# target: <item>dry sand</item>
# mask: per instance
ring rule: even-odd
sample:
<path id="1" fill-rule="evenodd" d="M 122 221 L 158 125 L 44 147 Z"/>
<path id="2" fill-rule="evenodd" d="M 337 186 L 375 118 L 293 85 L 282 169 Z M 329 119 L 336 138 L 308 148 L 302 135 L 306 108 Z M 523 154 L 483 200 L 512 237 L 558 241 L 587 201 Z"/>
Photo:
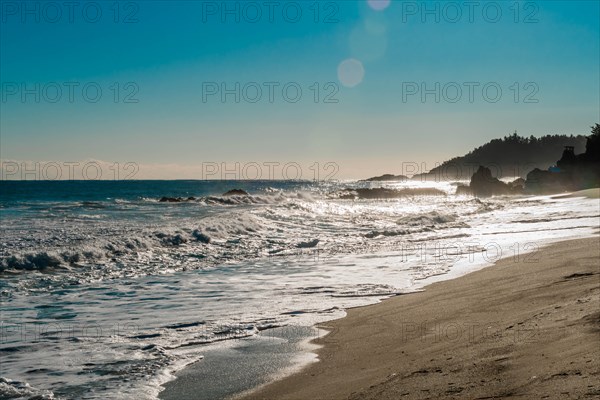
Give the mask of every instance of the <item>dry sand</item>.
<path id="1" fill-rule="evenodd" d="M 516 261 L 512 258 L 501 260 L 496 265 L 454 280 L 429 285 L 424 292 L 395 297 L 377 305 L 349 310 L 347 317 L 327 324 L 332 333 L 316 341 L 325 346 L 318 351 L 320 362 L 312 364 L 300 372 L 264 387 L 244 397 L 250 399 L 424 399 L 432 398 L 493 399 L 516 397 L 526 399 L 583 399 L 600 398 L 600 240 L 594 237 L 555 244 L 540 250 L 535 256 L 536 262 Z"/>

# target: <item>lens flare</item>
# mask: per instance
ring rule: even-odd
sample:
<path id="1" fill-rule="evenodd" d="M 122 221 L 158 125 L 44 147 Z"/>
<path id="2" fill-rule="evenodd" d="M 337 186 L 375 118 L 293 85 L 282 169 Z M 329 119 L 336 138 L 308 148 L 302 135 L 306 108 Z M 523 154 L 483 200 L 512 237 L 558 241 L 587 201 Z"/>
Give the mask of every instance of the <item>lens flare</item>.
<path id="1" fill-rule="evenodd" d="M 385 9 L 390 5 L 391 1 L 392 0 L 368 0 L 367 2 L 369 6 L 373 9 L 377 11 L 381 11 Z"/>
<path id="2" fill-rule="evenodd" d="M 338 67 L 338 79 L 344 86 L 349 87 L 354 87 L 362 82 L 365 72 L 364 68 L 361 62 L 358 60 L 351 58 L 352 59 L 347 59 L 341 62 Z"/>

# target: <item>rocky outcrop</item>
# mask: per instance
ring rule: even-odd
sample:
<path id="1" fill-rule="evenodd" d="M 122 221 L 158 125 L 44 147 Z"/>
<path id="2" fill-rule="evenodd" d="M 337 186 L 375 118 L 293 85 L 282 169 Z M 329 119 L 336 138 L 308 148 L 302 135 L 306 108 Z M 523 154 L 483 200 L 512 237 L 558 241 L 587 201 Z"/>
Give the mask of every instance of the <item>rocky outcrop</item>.
<path id="1" fill-rule="evenodd" d="M 536 168 L 527 174 L 526 185 L 526 189 L 528 193 L 543 194 L 556 193 L 571 190 L 570 180 L 567 174 L 556 171 L 544 171 Z"/>
<path id="2" fill-rule="evenodd" d="M 521 177 L 509 183 L 505 183 L 494 177 L 493 177 L 490 169 L 480 165 L 478 169 L 472 176 L 469 185 L 457 185 L 456 195 L 471 195 L 479 197 L 486 197 L 498 195 L 502 195 L 519 194 L 523 193 L 525 182 Z"/>
<path id="3" fill-rule="evenodd" d="M 522 178 L 518 178 L 513 181 L 508 183 L 509 187 L 512 189 L 523 189 L 525 185 L 526 180 Z"/>
<path id="4" fill-rule="evenodd" d="M 504 195 L 512 193 L 509 185 L 493 177 L 490 169 L 482 166 L 479 166 L 478 170 L 472 175 L 469 187 L 474 195 L 480 197 L 485 197 L 497 195 Z"/>

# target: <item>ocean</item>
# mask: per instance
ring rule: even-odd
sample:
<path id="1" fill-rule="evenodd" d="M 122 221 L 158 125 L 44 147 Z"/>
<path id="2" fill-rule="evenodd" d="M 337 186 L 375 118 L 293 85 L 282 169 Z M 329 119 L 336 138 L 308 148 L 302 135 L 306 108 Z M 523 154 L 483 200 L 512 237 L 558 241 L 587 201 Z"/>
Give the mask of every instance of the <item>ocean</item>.
<path id="1" fill-rule="evenodd" d="M 372 304 L 391 296 L 414 292 L 435 281 L 453 278 L 492 264 L 502 257 L 512 257 L 525 268 L 548 243 L 570 238 L 591 236 L 599 227 L 600 211 L 597 199 L 533 196 L 481 198 L 454 195 L 456 182 L 258 181 L 0 181 L 0 309 L 0 398 L 97 399 L 156 399 L 166 383 L 187 365 L 199 361 L 207 371 L 215 371 L 210 385 L 229 388 L 211 395 L 224 397 L 276 374 L 271 368 L 252 372 L 262 376 L 232 387 L 227 383 L 243 373 L 231 367 L 222 373 L 228 352 L 215 352 L 215 346 L 245 346 L 253 340 L 267 338 L 283 347 L 317 332 L 311 326 L 344 316 L 347 308 Z M 435 186 L 442 195 L 413 195 L 390 199 L 347 199 L 345 195 L 352 189 L 374 187 L 415 189 Z M 294 347 L 284 365 L 312 360 Z M 249 195 L 223 196 L 224 191 L 243 188 Z M 180 202 L 159 202 L 162 196 L 192 199 Z M 274 359 L 288 354 L 288 350 L 268 353 Z"/>

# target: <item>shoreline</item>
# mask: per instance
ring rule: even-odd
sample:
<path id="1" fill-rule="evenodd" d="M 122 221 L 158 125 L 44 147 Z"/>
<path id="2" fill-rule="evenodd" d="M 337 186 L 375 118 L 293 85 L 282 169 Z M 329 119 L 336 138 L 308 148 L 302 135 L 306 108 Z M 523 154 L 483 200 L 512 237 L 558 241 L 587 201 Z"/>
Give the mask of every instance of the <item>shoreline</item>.
<path id="1" fill-rule="evenodd" d="M 502 259 L 490 266 L 453 279 L 428 284 L 425 291 L 412 293 L 408 296 L 395 296 L 373 305 L 348 309 L 346 317 L 321 324 L 317 328 L 328 330 L 329 334 L 312 342 L 319 346 L 316 352 L 319 362 L 310 364 L 293 374 L 236 395 L 234 399 L 299 399 L 308 398 L 337 399 L 370 398 L 377 399 L 454 397 L 459 398 L 489 398 L 525 395 L 530 397 L 571 398 L 600 395 L 600 385 L 594 382 L 600 372 L 600 270 L 597 264 L 600 257 L 599 238 L 597 234 L 590 238 L 574 239 L 552 243 L 542 248 L 535 263 L 516 262 L 512 257 Z"/>
<path id="2" fill-rule="evenodd" d="M 280 378 L 292 375 L 308 365 L 317 361 L 315 351 L 319 346 L 312 343 L 312 339 L 322 336 L 324 331 L 313 326 L 287 326 L 265 330 L 265 334 L 254 337 L 236 340 L 217 342 L 204 348 L 202 352 L 203 360 L 190 364 L 175 373 L 176 379 L 161 384 L 164 390 L 160 392 L 158 398 L 164 400 L 196 399 L 201 400 L 212 400 L 218 398 L 238 398 L 250 390 L 262 387 Z M 222 376 L 228 376 L 227 382 L 223 382 Z"/>

